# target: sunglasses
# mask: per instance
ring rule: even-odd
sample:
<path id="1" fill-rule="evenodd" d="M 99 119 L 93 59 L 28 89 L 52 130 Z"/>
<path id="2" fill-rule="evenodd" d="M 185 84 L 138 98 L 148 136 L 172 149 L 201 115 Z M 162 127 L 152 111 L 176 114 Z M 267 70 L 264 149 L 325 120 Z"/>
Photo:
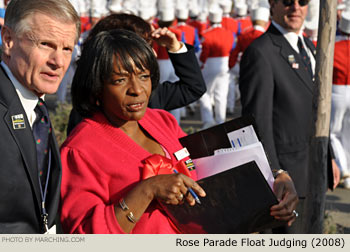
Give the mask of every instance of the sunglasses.
<path id="1" fill-rule="evenodd" d="M 293 5 L 296 0 L 282 0 L 282 1 L 284 5 L 284 6 L 289 7 Z M 311 0 L 298 0 L 299 4 L 301 7 L 306 6 L 309 2 Z"/>

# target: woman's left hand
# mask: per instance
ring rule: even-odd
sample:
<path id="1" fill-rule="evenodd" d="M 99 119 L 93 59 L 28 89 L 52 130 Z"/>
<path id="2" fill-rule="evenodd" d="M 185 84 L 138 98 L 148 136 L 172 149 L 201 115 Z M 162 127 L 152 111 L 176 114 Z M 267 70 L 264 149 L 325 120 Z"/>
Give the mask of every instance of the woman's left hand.
<path id="1" fill-rule="evenodd" d="M 275 219 L 281 220 L 283 221 L 287 221 L 289 227 L 295 221 L 297 213 L 295 211 L 296 207 L 298 203 L 298 196 L 294 186 L 294 184 L 290 176 L 286 173 L 280 173 L 276 178 L 274 184 L 274 192 L 280 204 L 275 205 L 270 208 L 271 212 L 271 215 L 275 217 Z"/>

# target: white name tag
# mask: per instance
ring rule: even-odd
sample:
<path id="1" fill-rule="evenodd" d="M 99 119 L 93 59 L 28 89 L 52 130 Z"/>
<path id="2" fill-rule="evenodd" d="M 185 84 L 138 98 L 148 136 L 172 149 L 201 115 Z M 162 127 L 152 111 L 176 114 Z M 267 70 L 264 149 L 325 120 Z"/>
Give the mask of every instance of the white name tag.
<path id="1" fill-rule="evenodd" d="M 175 156 L 178 161 L 184 159 L 184 158 L 189 156 L 190 155 L 186 147 L 174 153 Z"/>

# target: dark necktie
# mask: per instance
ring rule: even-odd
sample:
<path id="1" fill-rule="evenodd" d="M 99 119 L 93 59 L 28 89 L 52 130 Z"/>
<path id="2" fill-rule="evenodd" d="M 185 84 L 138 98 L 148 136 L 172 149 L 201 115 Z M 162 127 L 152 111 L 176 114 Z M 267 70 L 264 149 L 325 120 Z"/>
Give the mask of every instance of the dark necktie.
<path id="1" fill-rule="evenodd" d="M 42 185 L 44 185 L 46 177 L 48 165 L 48 160 L 49 140 L 49 136 L 51 133 L 51 126 L 49 118 L 48 111 L 45 104 L 42 99 L 39 99 L 37 106 L 36 105 L 35 110 L 37 117 L 33 125 L 33 133 L 36 144 L 37 155 L 38 169 L 39 175 Z"/>
<path id="2" fill-rule="evenodd" d="M 311 77 L 311 79 L 313 79 L 313 75 L 311 63 L 310 59 L 305 49 L 300 37 L 298 37 L 298 43 L 299 53 L 301 57 L 305 67 L 305 71 L 306 69 L 309 73 Z"/>

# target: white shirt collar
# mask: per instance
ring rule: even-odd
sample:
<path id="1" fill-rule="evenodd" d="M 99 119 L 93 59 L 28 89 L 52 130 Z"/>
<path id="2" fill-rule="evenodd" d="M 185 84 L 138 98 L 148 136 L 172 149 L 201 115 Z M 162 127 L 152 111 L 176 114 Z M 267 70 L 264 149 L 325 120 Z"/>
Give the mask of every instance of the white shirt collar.
<path id="1" fill-rule="evenodd" d="M 283 27 L 278 24 L 273 20 L 272 19 L 272 24 L 280 31 L 289 43 L 295 51 L 299 53 L 298 44 L 298 37 L 300 37 L 301 38 L 305 48 L 307 48 L 307 46 L 305 44 L 302 33 L 300 30 L 299 33 L 291 32 L 289 32 L 283 28 Z"/>
<path id="2" fill-rule="evenodd" d="M 338 35 L 337 37 L 336 35 L 335 42 L 346 40 L 350 40 L 350 36 L 342 35 Z"/>
<path id="3" fill-rule="evenodd" d="M 289 32 L 282 27 L 273 20 L 272 19 L 272 24 L 279 30 L 291 46 L 297 53 L 299 53 L 298 42 L 298 38 L 300 37 L 306 51 L 309 57 L 311 62 L 312 68 L 313 73 L 315 73 L 316 60 L 308 46 L 306 45 L 301 29 L 298 34 L 294 32 Z"/>
<path id="4" fill-rule="evenodd" d="M 254 25 L 253 28 L 258 31 L 265 32 L 266 30 L 263 26 L 259 25 Z"/>
<path id="5" fill-rule="evenodd" d="M 181 26 L 185 26 L 186 24 L 186 22 L 178 22 L 178 24 L 176 25 Z"/>
<path id="6" fill-rule="evenodd" d="M 215 23 L 210 26 L 213 28 L 222 27 L 221 23 Z"/>
<path id="7" fill-rule="evenodd" d="M 5 63 L 4 61 L 1 61 L 1 65 L 5 71 L 9 78 L 11 82 L 15 88 L 19 98 L 24 109 L 31 127 L 32 127 L 36 117 L 36 114 L 34 110 L 37 104 L 39 99 L 36 95 L 21 84 L 14 76 L 11 71 Z M 44 95 L 40 98 L 44 99 Z"/>

